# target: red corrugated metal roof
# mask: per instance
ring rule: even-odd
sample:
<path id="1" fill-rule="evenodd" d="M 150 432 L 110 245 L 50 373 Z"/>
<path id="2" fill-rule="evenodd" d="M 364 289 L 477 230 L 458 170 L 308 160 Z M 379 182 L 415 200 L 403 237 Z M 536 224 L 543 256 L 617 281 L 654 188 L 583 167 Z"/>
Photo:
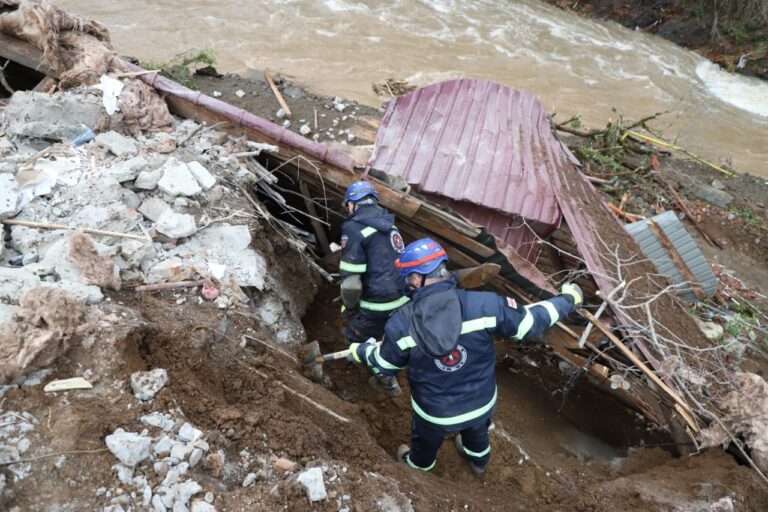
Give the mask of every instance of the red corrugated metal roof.
<path id="1" fill-rule="evenodd" d="M 459 79 L 428 86 L 396 99 L 389 103 L 377 135 L 375 152 L 371 160 L 371 168 L 401 177 L 421 192 L 438 194 L 457 201 L 467 201 L 493 210 L 550 226 L 559 225 L 561 213 L 548 181 L 547 166 L 571 166 L 576 160 L 554 136 L 542 106 L 532 93 L 514 90 L 486 80 Z"/>

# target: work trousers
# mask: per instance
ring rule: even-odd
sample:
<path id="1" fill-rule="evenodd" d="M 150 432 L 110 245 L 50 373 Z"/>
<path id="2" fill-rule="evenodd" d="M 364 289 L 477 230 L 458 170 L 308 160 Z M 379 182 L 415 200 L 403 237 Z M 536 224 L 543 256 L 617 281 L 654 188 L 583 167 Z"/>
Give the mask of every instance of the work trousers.
<path id="1" fill-rule="evenodd" d="M 384 327 L 392 312 L 393 311 L 372 311 L 364 308 L 360 308 L 355 316 L 349 322 L 345 331 L 345 336 L 347 344 L 356 343 L 362 343 L 372 337 L 381 340 L 384 334 Z"/>
<path id="2" fill-rule="evenodd" d="M 412 418 L 412 427 L 410 451 L 407 457 L 406 461 L 411 468 L 428 471 L 435 467 L 437 453 L 445 437 L 451 432 L 445 428 L 441 428 L 431 424 L 414 414 Z M 471 426 L 459 431 L 464 448 L 464 455 L 477 466 L 482 468 L 488 463 L 490 456 L 490 443 L 488 429 L 490 425 L 490 418 L 482 420 Z"/>

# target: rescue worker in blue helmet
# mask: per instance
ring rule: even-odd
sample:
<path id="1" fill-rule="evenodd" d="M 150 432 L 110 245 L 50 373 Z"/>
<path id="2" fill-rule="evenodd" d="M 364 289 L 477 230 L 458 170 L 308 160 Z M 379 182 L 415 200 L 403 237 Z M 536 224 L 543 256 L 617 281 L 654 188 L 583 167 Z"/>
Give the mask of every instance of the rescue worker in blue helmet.
<path id="1" fill-rule="evenodd" d="M 438 450 L 447 434 L 458 433 L 455 439 L 456 448 L 477 476 L 483 473 L 490 457 L 489 427 L 497 398 L 495 375 L 496 357 L 492 334 L 518 340 L 537 335 L 569 314 L 582 303 L 583 295 L 578 285 L 564 284 L 561 295 L 522 308 L 514 299 L 489 292 L 458 290 L 456 281 L 446 269 L 447 257 L 442 247 L 430 238 L 423 238 L 408 245 L 395 265 L 412 288 L 411 301 L 395 313 L 386 324 L 384 341 L 380 346 L 370 341 L 352 345 L 354 360 L 363 362 L 378 374 L 392 376 L 407 366 L 413 412 L 411 444 L 400 446 L 397 457 L 414 469 L 429 471 L 435 466 Z"/>
<path id="2" fill-rule="evenodd" d="M 395 216 L 378 204 L 379 196 L 373 184 L 367 181 L 356 181 L 347 188 L 343 201 L 348 218 L 342 226 L 342 250 L 340 263 L 342 308 L 343 314 L 349 321 L 344 335 L 348 344 L 363 342 L 370 338 L 382 339 L 386 322 L 393 312 L 409 300 L 404 294 L 405 288 L 403 279 L 393 264 L 404 248 L 404 241 L 395 224 Z M 391 396 L 399 395 L 401 391 L 395 377 L 391 375 L 375 374 L 371 379 L 371 384 Z"/>

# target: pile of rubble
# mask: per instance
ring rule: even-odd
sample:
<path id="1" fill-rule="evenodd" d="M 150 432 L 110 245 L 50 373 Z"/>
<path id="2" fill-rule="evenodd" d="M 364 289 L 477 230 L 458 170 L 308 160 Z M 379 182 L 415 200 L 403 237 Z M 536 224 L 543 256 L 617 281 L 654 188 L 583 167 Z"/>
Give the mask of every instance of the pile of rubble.
<path id="1" fill-rule="evenodd" d="M 63 93 L 18 92 L 12 96 L 4 112 L 3 132 L 0 136 L 0 220 L 9 220 L 0 249 L 0 324 L 13 320 L 25 294 L 36 287 L 59 288 L 90 305 L 104 301 L 104 289 L 119 290 L 124 280 L 152 284 L 193 280 L 206 282 L 210 292 L 196 297 L 199 302 L 211 297 L 222 310 L 256 301 L 252 308 L 281 341 L 301 342 L 305 336 L 299 320 L 304 306 L 282 297 L 278 300 L 268 292 L 281 289 L 280 274 L 272 271 L 271 248 L 254 248 L 251 231 L 260 229 L 259 215 L 265 215 L 266 208 L 253 209 L 241 193 L 258 179 L 238 158 L 230 156 L 240 142 L 189 121 L 170 120 L 170 125 L 130 138 L 114 130 L 94 134 L 101 127 L 121 128 L 108 113 L 108 99 L 93 88 L 81 88 Z M 182 289 L 193 293 L 202 289 L 199 285 Z"/>

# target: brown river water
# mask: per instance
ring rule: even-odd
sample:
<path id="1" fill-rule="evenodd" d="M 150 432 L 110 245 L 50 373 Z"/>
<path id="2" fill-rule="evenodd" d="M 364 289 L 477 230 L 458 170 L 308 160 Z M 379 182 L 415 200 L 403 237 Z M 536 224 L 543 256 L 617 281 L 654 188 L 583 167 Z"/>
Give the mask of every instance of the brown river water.
<path id="1" fill-rule="evenodd" d="M 190 49 L 213 48 L 219 70 L 247 74 L 249 70 L 269 68 L 300 80 L 318 93 L 341 96 L 378 106 L 381 100 L 372 92 L 371 84 L 391 77 L 422 85 L 463 76 L 487 79 L 536 93 L 548 110 L 557 112 L 559 121 L 578 113 L 586 126 L 603 126 L 608 118 L 617 118 L 614 108 L 635 119 L 666 109 L 672 112 L 652 125 L 678 144 L 713 161 L 732 165 L 736 170 L 768 177 L 768 83 L 727 73 L 700 56 L 657 37 L 629 30 L 616 24 L 581 18 L 534 0 L 397 0 L 386 2 L 367 0 L 234 0 L 223 2 L 188 0 L 109 2 L 101 0 L 62 0 L 57 3 L 71 11 L 100 20 L 109 27 L 117 51 L 144 60 L 164 61 Z"/>

